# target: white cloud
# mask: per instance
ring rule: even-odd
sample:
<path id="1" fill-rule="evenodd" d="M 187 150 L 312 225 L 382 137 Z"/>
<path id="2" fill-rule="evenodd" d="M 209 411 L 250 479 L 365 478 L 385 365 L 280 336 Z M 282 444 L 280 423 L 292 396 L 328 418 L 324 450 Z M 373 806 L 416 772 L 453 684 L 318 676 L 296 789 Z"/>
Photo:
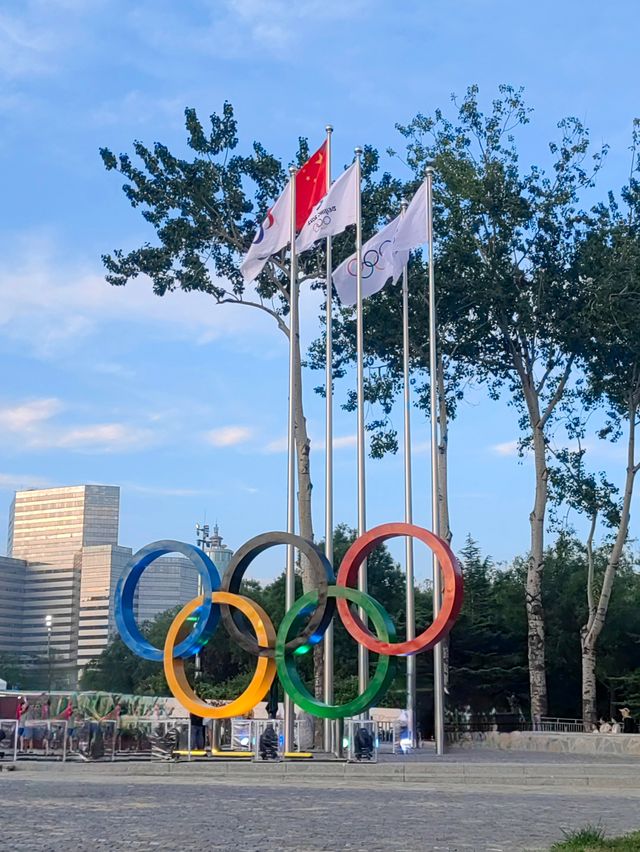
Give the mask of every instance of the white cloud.
<path id="1" fill-rule="evenodd" d="M 507 442 L 499 443 L 491 446 L 491 450 L 494 454 L 505 457 L 518 455 L 518 448 L 519 444 L 517 440 L 513 440 Z"/>
<path id="2" fill-rule="evenodd" d="M 187 97 L 158 98 L 150 97 L 148 92 L 137 90 L 131 90 L 120 98 L 97 103 L 88 116 L 88 121 L 98 127 L 119 126 L 129 126 L 147 124 L 153 121 L 164 126 L 169 122 L 174 122 L 177 118 L 182 122 L 182 115 Z"/>
<path id="3" fill-rule="evenodd" d="M 57 398 L 38 399 L 12 406 L 0 407 L 0 427 L 12 432 L 34 432 L 43 422 L 48 420 L 61 411 L 63 407 L 62 403 Z"/>
<path id="4" fill-rule="evenodd" d="M 350 435 L 340 436 L 334 438 L 333 443 L 334 449 L 338 449 L 348 447 L 355 446 L 357 442 L 357 437 L 354 433 Z"/>
<path id="5" fill-rule="evenodd" d="M 267 443 L 262 452 L 269 454 L 286 453 L 288 448 L 288 443 L 287 436 L 282 436 Z M 354 433 L 349 435 L 334 437 L 333 444 L 334 450 L 355 446 L 357 442 L 357 437 Z M 311 437 L 312 450 L 324 450 L 326 445 L 324 439 L 316 439 Z"/>
<path id="6" fill-rule="evenodd" d="M 120 452 L 144 448 L 156 443 L 156 436 L 152 430 L 116 422 L 75 427 L 49 432 L 41 436 L 32 445 L 36 447 L 56 447 L 80 451 L 103 452 Z"/>
<path id="7" fill-rule="evenodd" d="M 205 434 L 205 440 L 210 444 L 216 447 L 227 447 L 245 443 L 253 437 L 253 429 L 249 427 L 238 425 L 231 425 L 211 430 Z"/>
<path id="8" fill-rule="evenodd" d="M 49 239 L 41 234 L 25 234 L 11 237 L 11 250 L 5 247 L 0 255 L 0 327 L 5 338 L 13 339 L 45 358 L 76 350 L 85 339 L 103 332 L 108 324 L 117 323 L 121 328 L 128 323 L 145 326 L 157 337 L 186 338 L 201 345 L 220 338 L 234 338 L 239 345 L 249 348 L 265 337 L 278 340 L 275 324 L 267 315 L 257 310 L 235 305 L 217 305 L 212 297 L 204 293 L 175 291 L 161 298 L 153 295 L 151 283 L 145 278 L 136 279 L 123 287 L 113 287 L 106 282 L 99 266 L 71 263 L 57 252 Z"/>
<path id="9" fill-rule="evenodd" d="M 78 425 L 61 424 L 54 421 L 57 415 L 65 412 L 65 405 L 57 398 L 43 398 L 30 401 L 11 406 L 0 407 L 0 427 L 4 433 L 5 441 L 13 439 L 16 448 L 30 448 L 37 449 L 58 448 L 84 452 L 120 452 L 149 446 L 158 442 L 158 434 L 149 428 L 117 422 L 105 423 L 94 423 Z"/>
<path id="10" fill-rule="evenodd" d="M 133 491 L 139 493 L 159 496 L 182 497 L 188 497 L 217 494 L 220 493 L 212 489 L 195 489 L 148 485 L 132 483 L 122 483 L 121 487 L 125 490 Z"/>
<path id="11" fill-rule="evenodd" d="M 43 488 L 50 487 L 51 483 L 42 477 L 26 474 L 0 473 L 0 489 L 17 490 L 22 490 L 32 488 Z"/>
<path id="12" fill-rule="evenodd" d="M 295 4 L 288 0 L 225 0 L 230 17 L 248 29 L 251 36 L 261 46 L 276 52 L 292 44 L 301 31 L 310 28 L 316 28 L 320 23 L 350 20 L 357 17 L 370 0 L 351 0 L 347 3 L 342 0 L 296 0 Z"/>
<path id="13" fill-rule="evenodd" d="M 0 11 L 0 75 L 9 80 L 29 78 L 52 74 L 62 66 L 61 59 L 70 48 L 80 42 L 86 41 L 87 35 L 80 22 L 85 15 L 89 21 L 94 20 L 99 7 L 103 4 L 101 0 L 22 0 L 15 11 L 10 12 L 5 9 Z"/>
<path id="14" fill-rule="evenodd" d="M 288 439 L 286 435 L 275 439 L 267 443 L 264 448 L 264 452 L 270 454 L 287 452 L 288 446 Z"/>

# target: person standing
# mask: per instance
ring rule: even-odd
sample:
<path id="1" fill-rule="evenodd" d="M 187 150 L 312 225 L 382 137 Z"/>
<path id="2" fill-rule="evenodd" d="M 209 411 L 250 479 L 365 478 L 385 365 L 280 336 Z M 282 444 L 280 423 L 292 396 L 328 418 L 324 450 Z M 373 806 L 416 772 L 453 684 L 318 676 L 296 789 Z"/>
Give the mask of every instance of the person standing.
<path id="1" fill-rule="evenodd" d="M 622 720 L 622 733 L 627 734 L 639 732 L 636 720 L 631 715 L 630 708 L 624 707 L 619 710 Z"/>
<path id="2" fill-rule="evenodd" d="M 24 751 L 25 729 L 26 714 L 29 708 L 29 703 L 26 696 L 19 695 L 16 711 L 16 717 L 18 729 L 19 750 Z"/>

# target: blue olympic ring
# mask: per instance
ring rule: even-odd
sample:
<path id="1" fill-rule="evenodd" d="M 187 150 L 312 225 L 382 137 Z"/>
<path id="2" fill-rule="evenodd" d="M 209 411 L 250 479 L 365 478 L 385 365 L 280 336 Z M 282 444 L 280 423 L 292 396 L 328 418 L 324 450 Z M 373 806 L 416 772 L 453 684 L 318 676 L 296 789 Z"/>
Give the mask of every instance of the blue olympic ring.
<path id="1" fill-rule="evenodd" d="M 322 228 L 327 226 L 331 223 L 332 219 L 330 215 L 325 215 L 319 218 L 314 222 L 313 227 L 314 232 L 318 232 Z"/>
<path id="2" fill-rule="evenodd" d="M 382 271 L 385 269 L 385 265 L 379 265 L 379 261 L 384 260 L 384 249 L 386 245 L 391 243 L 390 239 L 382 242 L 379 249 L 371 248 L 366 251 L 362 259 L 362 278 L 366 279 L 372 276 L 375 269 Z M 355 258 L 352 258 L 347 265 L 347 273 L 353 277 L 356 277 L 355 264 Z M 375 260 L 366 259 L 371 255 L 375 255 Z"/>
<path id="3" fill-rule="evenodd" d="M 140 550 L 130 558 L 117 584 L 115 592 L 115 621 L 121 637 L 127 646 L 143 659 L 162 662 L 163 658 L 163 650 L 155 647 L 144 637 L 136 623 L 134 612 L 134 604 L 136 588 L 143 572 L 150 564 L 160 557 L 169 553 L 179 553 L 188 558 L 202 578 L 202 589 L 205 603 L 198 608 L 198 620 L 188 637 L 176 646 L 174 656 L 184 659 L 198 653 L 204 646 L 220 620 L 220 607 L 212 603 L 211 594 L 220 589 L 221 582 L 219 573 L 214 563 L 203 551 L 193 545 L 173 540 L 162 540 L 150 544 Z"/>

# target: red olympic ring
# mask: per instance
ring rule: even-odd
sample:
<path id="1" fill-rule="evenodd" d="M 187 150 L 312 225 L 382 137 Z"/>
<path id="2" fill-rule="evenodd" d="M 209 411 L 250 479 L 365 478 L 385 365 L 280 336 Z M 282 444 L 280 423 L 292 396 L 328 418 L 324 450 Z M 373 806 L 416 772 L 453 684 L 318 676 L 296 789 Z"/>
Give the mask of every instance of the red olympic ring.
<path id="1" fill-rule="evenodd" d="M 443 577 L 443 597 L 440 611 L 434 622 L 415 638 L 397 643 L 382 642 L 373 635 L 355 612 L 351 610 L 348 600 L 338 598 L 337 605 L 339 615 L 346 629 L 353 639 L 375 653 L 394 656 L 408 656 L 431 649 L 450 632 L 460 611 L 463 601 L 463 580 L 461 568 L 454 554 L 445 541 L 427 530 L 408 523 L 388 523 L 376 527 L 366 532 L 353 543 L 343 558 L 336 580 L 338 586 L 355 587 L 359 568 L 366 558 L 379 545 L 390 538 L 409 536 L 419 539 L 433 551 L 438 560 Z"/>

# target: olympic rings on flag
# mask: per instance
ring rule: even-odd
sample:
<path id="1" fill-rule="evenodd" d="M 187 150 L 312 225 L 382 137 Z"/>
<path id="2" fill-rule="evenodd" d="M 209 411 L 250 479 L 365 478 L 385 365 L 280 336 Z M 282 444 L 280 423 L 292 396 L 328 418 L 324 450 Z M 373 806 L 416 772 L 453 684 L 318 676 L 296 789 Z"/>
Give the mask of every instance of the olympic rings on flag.
<path id="1" fill-rule="evenodd" d="M 373 248 L 367 250 L 362 257 L 362 278 L 366 279 L 372 276 L 375 270 L 381 271 L 386 268 L 386 259 L 384 256 L 384 250 L 386 245 L 392 242 L 388 239 L 382 242 L 379 249 Z M 356 259 L 352 258 L 347 265 L 347 271 L 349 275 L 356 278 Z"/>
<path id="2" fill-rule="evenodd" d="M 314 232 L 318 233 L 317 232 L 331 223 L 332 219 L 330 215 L 326 215 L 317 218 L 312 227 Z"/>
<path id="3" fill-rule="evenodd" d="M 447 543 L 427 530 L 405 522 L 380 525 L 359 537 L 347 551 L 335 580 L 331 564 L 313 543 L 293 534 L 278 532 L 265 533 L 246 542 L 234 555 L 221 582 L 215 565 L 203 551 L 189 544 L 169 540 L 152 543 L 131 557 L 117 584 L 115 596 L 115 620 L 124 643 L 142 658 L 163 662 L 167 681 L 174 696 L 192 713 L 213 719 L 245 714 L 264 698 L 277 674 L 291 700 L 315 716 L 332 719 L 358 715 L 383 696 L 394 675 L 394 658 L 428 650 L 447 635 L 461 610 L 463 592 L 461 568 Z M 394 625 L 382 605 L 365 593 L 353 588 L 360 565 L 379 544 L 398 535 L 417 538 L 433 550 L 442 571 L 444 591 L 440 614 L 417 638 L 397 643 Z M 358 642 L 379 655 L 376 670 L 365 692 L 343 705 L 327 705 L 311 696 L 297 672 L 295 657 L 309 651 L 322 638 L 337 611 L 348 633 Z M 134 607 L 136 588 L 144 569 L 160 556 L 173 552 L 184 554 L 199 572 L 203 582 L 203 594 L 186 604 L 172 622 L 162 650 L 151 645 L 135 624 Z M 295 547 L 307 559 L 316 588 L 300 597 L 285 615 L 277 633 L 265 610 L 239 592 L 244 575 L 254 558 L 269 548 L 281 544 Z M 225 706 L 214 708 L 199 699 L 187 681 L 183 660 L 198 653 L 212 637 L 221 619 L 231 638 L 257 658 L 255 673 L 246 691 Z M 375 633 L 370 632 L 354 610 L 360 607 L 371 621 Z M 198 618 L 189 634 L 187 626 L 195 612 Z"/>

